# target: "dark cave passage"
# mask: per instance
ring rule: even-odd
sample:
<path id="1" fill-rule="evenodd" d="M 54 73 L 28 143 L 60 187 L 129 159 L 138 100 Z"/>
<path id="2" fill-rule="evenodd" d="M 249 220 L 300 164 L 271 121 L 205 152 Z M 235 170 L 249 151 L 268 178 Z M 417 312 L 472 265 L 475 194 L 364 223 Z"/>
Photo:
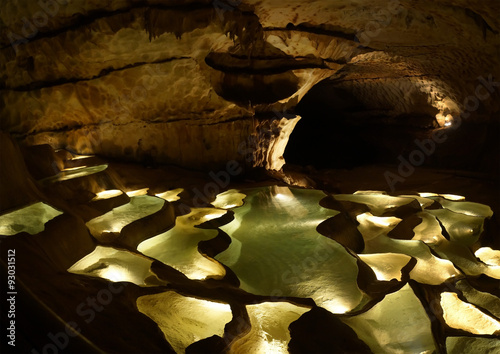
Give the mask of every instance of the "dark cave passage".
<path id="1" fill-rule="evenodd" d="M 317 107 L 307 107 L 304 111 L 299 113 L 302 117 L 301 121 L 297 124 L 297 130 L 292 133 L 284 156 L 287 163 L 295 164 L 304 166 L 311 165 L 317 168 L 351 168 L 375 162 L 377 160 L 378 154 L 374 152 L 373 147 L 369 142 L 363 139 L 363 130 L 351 125 L 333 112 L 325 112 L 332 117 L 328 117 L 327 124 L 323 121 L 320 125 L 320 120 L 324 117 L 325 111 Z"/>
<path id="2" fill-rule="evenodd" d="M 383 112 L 390 111 L 392 107 L 370 107 L 356 98 L 353 93 L 340 89 L 332 88 L 332 83 L 325 80 L 314 87 L 308 92 L 296 107 L 296 113 L 302 117 L 291 136 L 284 155 L 285 159 L 288 163 L 305 166 L 311 165 L 317 168 L 345 168 L 349 169 L 370 164 L 383 163 L 395 163 L 399 155 L 412 148 L 411 144 L 415 137 L 420 132 L 433 127 L 434 117 L 425 114 L 401 115 L 394 117 Z"/>

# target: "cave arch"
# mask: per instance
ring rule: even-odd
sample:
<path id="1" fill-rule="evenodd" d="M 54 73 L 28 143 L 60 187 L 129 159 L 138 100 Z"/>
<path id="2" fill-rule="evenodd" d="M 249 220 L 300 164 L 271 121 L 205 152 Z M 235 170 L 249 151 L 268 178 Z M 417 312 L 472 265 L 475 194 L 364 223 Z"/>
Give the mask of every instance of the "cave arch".
<path id="1" fill-rule="evenodd" d="M 311 165 L 317 168 L 354 168 L 360 166 L 378 163 L 396 163 L 398 156 L 414 148 L 412 144 L 416 137 L 423 133 L 436 127 L 435 115 L 437 110 L 425 103 L 416 108 L 414 112 L 398 112 L 389 100 L 385 102 L 381 101 L 374 105 L 363 97 L 341 85 L 336 80 L 326 79 L 317 84 L 309 91 L 295 108 L 297 114 L 302 117 L 291 136 L 284 155 L 287 163 L 305 166 Z M 375 95 L 373 92 L 365 95 Z"/>

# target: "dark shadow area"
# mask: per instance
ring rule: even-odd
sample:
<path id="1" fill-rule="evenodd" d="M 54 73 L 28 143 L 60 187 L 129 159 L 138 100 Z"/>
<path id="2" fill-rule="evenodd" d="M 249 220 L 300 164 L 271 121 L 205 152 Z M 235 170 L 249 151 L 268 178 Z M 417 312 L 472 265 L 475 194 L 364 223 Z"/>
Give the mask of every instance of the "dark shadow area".
<path id="1" fill-rule="evenodd" d="M 424 111 L 433 112 L 431 107 L 420 108 L 420 112 L 395 115 L 392 107 L 381 105 L 377 107 L 368 106 L 345 88 L 340 88 L 332 81 L 324 80 L 312 88 L 296 107 L 295 113 L 302 117 L 290 137 L 284 156 L 287 163 L 302 166 L 312 166 L 318 169 L 348 169 L 377 164 L 389 164 L 393 165 L 410 164 L 415 168 L 426 167 L 448 170 L 467 171 L 482 175 L 496 176 L 500 175 L 500 123 L 494 119 L 484 122 L 471 118 L 455 122 L 453 126 L 439 127 L 434 116 Z"/>
<path id="2" fill-rule="evenodd" d="M 300 165 L 312 165 L 317 168 L 328 168 L 336 166 L 340 168 L 351 168 L 374 162 L 376 159 L 372 151 L 373 147 L 368 142 L 361 140 L 361 132 L 348 124 L 340 120 L 334 114 L 325 122 L 320 123 L 319 116 L 325 116 L 324 110 L 314 109 L 317 112 L 297 113 L 303 117 L 297 126 L 297 130 L 292 134 L 284 156 L 287 162 Z"/>
<path id="3" fill-rule="evenodd" d="M 432 127 L 434 118 L 426 115 L 418 114 L 410 116 L 389 117 L 383 113 L 390 111 L 392 107 L 379 107 L 375 110 L 357 99 L 354 94 L 346 90 L 334 87 L 332 83 L 325 80 L 311 89 L 296 107 L 296 113 L 302 117 L 291 136 L 284 156 L 287 163 L 302 165 L 312 165 L 317 168 L 352 168 L 377 163 L 389 163 L 394 162 L 398 155 L 408 147 L 422 127 Z"/>
<path id="4" fill-rule="evenodd" d="M 293 164 L 304 165 L 312 165 L 317 168 L 326 168 L 336 166 L 340 168 L 350 168 L 369 163 L 374 159 L 373 154 L 367 154 L 371 149 L 370 143 L 362 139 L 360 129 L 348 121 L 344 113 L 346 110 L 363 109 L 360 103 L 349 93 L 340 91 L 333 93 L 325 91 L 321 82 L 310 90 L 296 107 L 296 113 L 302 117 L 291 136 L 284 155 L 286 161 Z"/>

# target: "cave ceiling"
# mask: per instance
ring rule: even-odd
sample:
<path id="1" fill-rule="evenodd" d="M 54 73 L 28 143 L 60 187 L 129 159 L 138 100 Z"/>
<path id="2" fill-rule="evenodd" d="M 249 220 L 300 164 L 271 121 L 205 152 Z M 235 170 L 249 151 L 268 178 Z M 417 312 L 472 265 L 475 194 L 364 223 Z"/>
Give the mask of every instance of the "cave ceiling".
<path id="1" fill-rule="evenodd" d="M 295 108 L 309 93 L 311 102 L 325 107 L 323 121 L 334 119 L 332 112 L 342 112 L 343 116 L 360 124 L 370 121 L 429 129 L 441 128 L 456 122 L 464 111 L 470 121 L 490 121 L 500 110 L 498 79 L 500 75 L 500 3 L 496 1 L 451 0 L 337 1 L 227 0 L 206 1 L 116 0 L 99 1 L 67 0 L 21 0 L 0 2 L 0 127 L 25 145 L 47 144 L 82 154 L 98 154 L 132 160 L 150 160 L 197 168 L 214 166 L 232 159 L 242 161 L 250 136 L 261 141 L 253 147 L 251 164 L 279 170 L 286 140 L 299 119 Z"/>

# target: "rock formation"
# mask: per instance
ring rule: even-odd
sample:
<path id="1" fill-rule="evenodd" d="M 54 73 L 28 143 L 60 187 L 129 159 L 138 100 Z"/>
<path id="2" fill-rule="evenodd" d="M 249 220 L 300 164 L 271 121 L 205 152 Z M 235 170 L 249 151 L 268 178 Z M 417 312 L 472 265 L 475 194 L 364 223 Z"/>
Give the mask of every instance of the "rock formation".
<path id="1" fill-rule="evenodd" d="M 174 1 L 146 0 L 110 1 L 25 0 L 3 2 L 0 6 L 1 29 L 0 74 L 2 78 L 0 109 L 0 127 L 27 145 L 46 144 L 84 154 L 92 153 L 129 160 L 170 163 L 193 168 L 219 167 L 231 159 L 250 165 L 280 169 L 279 153 L 270 152 L 278 139 L 284 148 L 294 125 L 275 121 L 295 117 L 297 104 L 307 95 L 310 105 L 321 108 L 313 124 L 320 130 L 342 130 L 343 120 L 360 130 L 367 126 L 381 126 L 387 135 L 405 135 L 405 139 L 394 146 L 398 149 L 408 148 L 415 137 L 427 137 L 433 130 L 458 127 L 466 121 L 469 125 L 482 127 L 457 136 L 451 148 L 441 148 L 442 156 L 471 138 L 487 140 L 493 117 L 500 109 L 498 94 L 500 39 L 499 3 L 495 1 L 447 0 L 437 1 L 300 1 L 206 0 Z M 263 125 L 277 126 L 266 140 L 258 129 Z M 247 159 L 244 152 L 249 145 L 259 157 Z M 372 145 L 391 150 L 372 137 Z M 306 116 L 297 128 L 307 126 Z M 358 140 L 371 140 L 364 135 Z"/>
<path id="2" fill-rule="evenodd" d="M 13 300 L 1 305 L 8 332 L 7 352 L 39 353 L 150 352 L 185 353 L 431 352 L 452 354 L 498 352 L 500 327 L 498 188 L 500 88 L 500 4 L 499 0 L 287 0 L 1 0 L 0 9 L 0 282 L 8 285 Z"/>

